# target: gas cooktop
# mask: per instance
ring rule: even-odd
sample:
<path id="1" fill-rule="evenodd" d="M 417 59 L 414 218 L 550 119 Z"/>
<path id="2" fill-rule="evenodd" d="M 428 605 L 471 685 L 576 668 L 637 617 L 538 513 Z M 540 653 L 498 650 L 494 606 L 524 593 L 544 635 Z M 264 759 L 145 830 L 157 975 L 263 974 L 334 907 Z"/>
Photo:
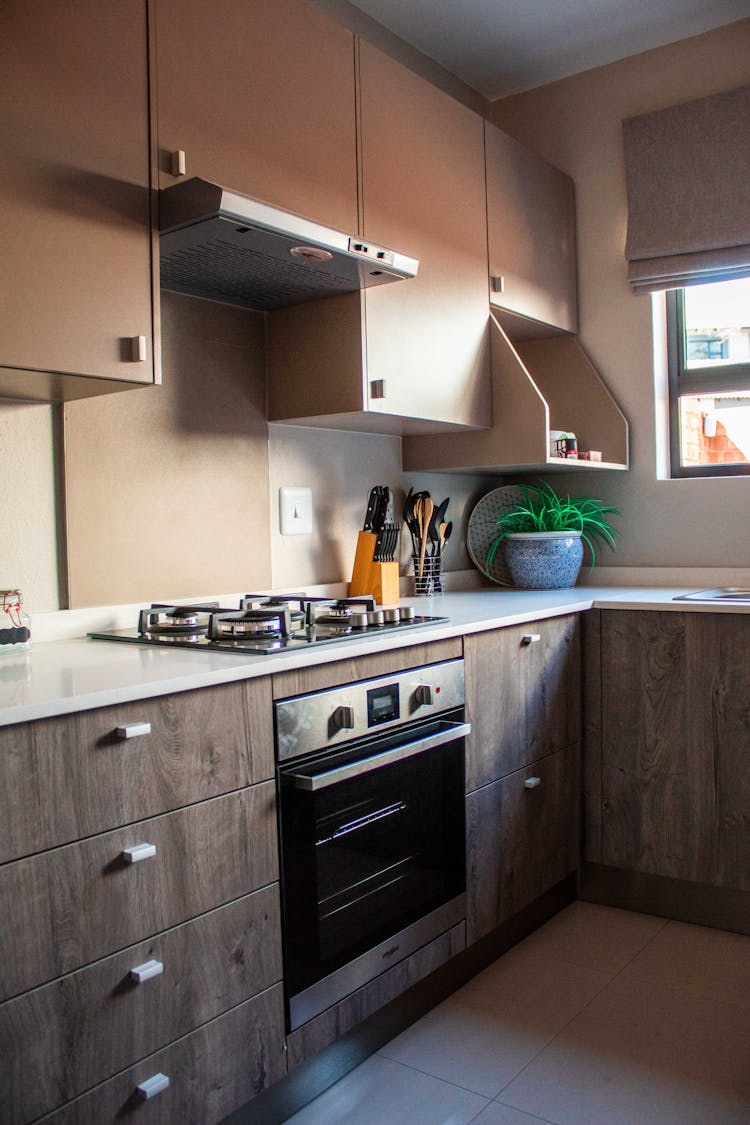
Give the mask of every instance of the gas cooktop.
<path id="1" fill-rule="evenodd" d="M 136 628 L 109 632 L 92 632 L 88 634 L 92 639 L 259 655 L 304 650 L 311 646 L 402 631 L 448 621 L 447 617 L 419 616 L 411 605 L 379 609 L 371 596 L 335 599 L 309 597 L 303 594 L 273 596 L 248 594 L 242 598 L 238 608 L 221 607 L 218 603 L 179 605 L 154 603 L 140 610 Z"/>

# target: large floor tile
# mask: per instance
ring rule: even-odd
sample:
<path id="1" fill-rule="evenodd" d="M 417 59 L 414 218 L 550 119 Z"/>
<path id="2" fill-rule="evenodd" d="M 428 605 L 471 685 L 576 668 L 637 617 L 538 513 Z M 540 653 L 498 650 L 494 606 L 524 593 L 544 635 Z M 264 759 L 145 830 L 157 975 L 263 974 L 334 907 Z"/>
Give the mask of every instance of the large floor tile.
<path id="1" fill-rule="evenodd" d="M 487 1104 L 488 1100 L 468 1091 L 435 1079 L 376 1055 L 370 1058 L 288 1120 L 297 1125 L 408 1125 L 468 1125 Z"/>
<path id="2" fill-rule="evenodd" d="M 541 1125 L 549 1125 L 543 1119 L 501 1104 L 493 1100 L 475 1119 L 472 1125 Z"/>
<path id="3" fill-rule="evenodd" d="M 501 1102 L 561 1125 L 747 1125 L 750 1120 L 750 1012 L 733 1004 L 726 1004 L 691 989 L 641 980 L 624 974 L 611 983 L 498 1096 Z"/>
<path id="4" fill-rule="evenodd" d="M 738 934 L 677 922 L 669 922 L 628 966 L 627 973 L 644 979 L 676 983 L 695 988 L 718 999 L 750 1007 L 750 936 Z"/>
<path id="5" fill-rule="evenodd" d="M 525 940 L 525 948 L 563 960 L 613 974 L 619 971 L 662 930 L 666 923 L 662 918 L 579 901 L 571 904 Z"/>
<path id="6" fill-rule="evenodd" d="M 493 1097 L 607 984 L 607 975 L 562 962 L 543 961 L 525 954 L 520 948 L 503 958 L 478 978 L 436 1008 L 381 1049 L 380 1054 L 431 1075 L 467 1088 L 487 1097 Z"/>

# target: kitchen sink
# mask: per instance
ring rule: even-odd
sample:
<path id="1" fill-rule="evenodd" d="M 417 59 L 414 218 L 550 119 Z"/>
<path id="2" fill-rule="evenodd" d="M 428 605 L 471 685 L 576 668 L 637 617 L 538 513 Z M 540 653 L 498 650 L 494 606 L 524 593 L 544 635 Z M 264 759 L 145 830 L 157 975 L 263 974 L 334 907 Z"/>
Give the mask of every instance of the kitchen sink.
<path id="1" fill-rule="evenodd" d="M 727 586 L 713 589 L 703 590 L 696 592 L 677 596 L 672 600 L 679 600 L 703 602 L 715 602 L 727 604 L 750 604 L 750 586 Z"/>

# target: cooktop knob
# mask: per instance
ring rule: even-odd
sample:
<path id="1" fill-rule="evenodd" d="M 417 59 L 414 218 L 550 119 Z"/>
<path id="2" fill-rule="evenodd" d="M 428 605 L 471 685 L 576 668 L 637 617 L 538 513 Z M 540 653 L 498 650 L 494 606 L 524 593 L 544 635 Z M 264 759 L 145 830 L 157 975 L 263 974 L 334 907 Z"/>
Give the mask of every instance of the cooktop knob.
<path id="1" fill-rule="evenodd" d="M 413 621 L 416 615 L 414 606 L 400 606 L 400 621 Z"/>
<path id="2" fill-rule="evenodd" d="M 429 685 L 424 684 L 418 686 L 415 691 L 415 701 L 418 706 L 428 706 L 432 704 L 433 700 L 433 688 Z"/>
<path id="3" fill-rule="evenodd" d="M 331 716 L 330 723 L 333 733 L 346 729 L 353 729 L 355 725 L 354 712 L 353 706 L 342 705 L 337 707 Z"/>

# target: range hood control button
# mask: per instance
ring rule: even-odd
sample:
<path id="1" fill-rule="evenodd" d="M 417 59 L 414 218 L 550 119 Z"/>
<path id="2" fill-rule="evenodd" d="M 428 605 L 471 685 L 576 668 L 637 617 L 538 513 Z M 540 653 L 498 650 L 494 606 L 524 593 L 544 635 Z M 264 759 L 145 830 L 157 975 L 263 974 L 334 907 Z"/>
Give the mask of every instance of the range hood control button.
<path id="1" fill-rule="evenodd" d="M 352 707 L 343 705 L 336 708 L 331 717 L 331 726 L 333 731 L 336 732 L 346 729 L 353 729 L 355 725 L 354 712 Z"/>

